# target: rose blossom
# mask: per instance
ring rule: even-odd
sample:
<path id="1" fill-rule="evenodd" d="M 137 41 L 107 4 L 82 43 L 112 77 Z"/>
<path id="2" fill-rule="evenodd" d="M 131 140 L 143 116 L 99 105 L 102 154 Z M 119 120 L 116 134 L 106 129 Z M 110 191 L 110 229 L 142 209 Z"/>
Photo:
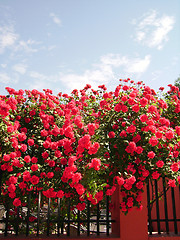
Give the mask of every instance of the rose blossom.
<path id="1" fill-rule="evenodd" d="M 151 152 L 148 152 L 148 158 L 153 159 L 155 157 L 155 153 L 153 151 L 149 151 Z"/>
<path id="2" fill-rule="evenodd" d="M 162 168 L 164 164 L 165 163 L 161 160 L 158 160 L 156 163 L 157 167 Z"/>
<path id="3" fill-rule="evenodd" d="M 15 198 L 13 202 L 13 205 L 17 207 L 21 205 L 21 200 L 19 198 Z"/>
<path id="4" fill-rule="evenodd" d="M 170 169 L 174 172 L 177 172 L 179 170 L 179 166 L 178 163 L 173 163 L 170 168 L 172 168 Z"/>
<path id="5" fill-rule="evenodd" d="M 85 203 L 78 203 L 76 206 L 76 207 L 79 211 L 83 211 L 85 209 L 86 205 Z"/>

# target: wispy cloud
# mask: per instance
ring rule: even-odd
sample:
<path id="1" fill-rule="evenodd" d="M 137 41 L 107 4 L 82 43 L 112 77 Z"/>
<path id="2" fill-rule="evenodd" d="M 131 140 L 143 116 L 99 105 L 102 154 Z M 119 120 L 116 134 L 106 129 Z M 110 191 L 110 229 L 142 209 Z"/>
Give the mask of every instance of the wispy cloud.
<path id="1" fill-rule="evenodd" d="M 56 49 L 57 46 L 56 45 L 52 45 L 47 48 L 48 51 L 52 51 L 52 50 Z"/>
<path id="2" fill-rule="evenodd" d="M 11 50 L 11 55 L 13 55 L 18 52 L 18 53 L 23 52 L 30 54 L 28 53 L 33 53 L 38 52 L 41 48 L 42 50 L 42 43 L 31 39 L 25 40 L 23 40 L 20 36 L 15 30 L 13 24 L 9 23 L 11 24 L 4 25 L 0 25 L 0 54 L 3 54 L 7 48 Z"/>
<path id="3" fill-rule="evenodd" d="M 7 67 L 7 64 L 1 64 L 1 66 L 3 69 Z"/>
<path id="4" fill-rule="evenodd" d="M 122 56 L 118 54 L 109 54 L 105 55 L 100 58 L 100 63 L 98 64 L 93 65 L 92 69 L 88 70 L 81 74 L 70 73 L 68 74 L 61 74 L 61 80 L 67 88 L 72 90 L 74 88 L 80 89 L 87 83 L 91 84 L 96 89 L 98 85 L 104 83 L 102 84 L 107 84 L 112 83 L 116 78 L 117 80 L 117 74 L 120 78 L 119 74 L 128 75 L 130 74 L 136 76 L 140 77 L 147 69 L 151 61 L 151 57 L 152 56 L 148 55 L 143 58 L 136 57 L 134 58 L 130 58 L 126 56 Z"/>
<path id="5" fill-rule="evenodd" d="M 50 16 L 55 24 L 57 24 L 60 28 L 62 25 L 62 23 L 59 17 L 54 13 L 50 13 Z"/>
<path id="6" fill-rule="evenodd" d="M 138 77 L 142 75 L 147 69 L 151 61 L 151 56 L 147 55 L 143 58 L 138 57 L 130 58 L 126 56 L 122 56 L 119 54 L 108 54 L 101 57 L 99 63 L 92 65 L 91 69 L 85 70 L 82 74 L 78 74 L 73 72 L 69 73 L 64 73 L 60 72 L 56 74 L 52 75 L 47 75 L 40 73 L 32 71 L 30 73 L 30 78 L 34 79 L 34 83 L 30 83 L 29 87 L 32 88 L 33 84 L 36 84 L 39 91 L 42 86 L 52 86 L 49 84 L 56 84 L 58 83 L 63 84 L 66 91 L 70 91 L 74 89 L 82 89 L 87 83 L 91 84 L 93 88 L 97 88 L 101 84 L 108 84 L 120 77 L 119 74 L 130 75 L 128 74 L 133 74 Z"/>
<path id="7" fill-rule="evenodd" d="M 60 83 L 60 73 L 49 75 L 48 75 L 34 71 L 32 71 L 29 74 L 30 79 L 31 77 L 31 81 L 27 82 L 26 86 L 27 85 L 29 89 L 36 89 L 42 91 L 42 89 L 47 88 L 48 88 L 52 89 L 53 85 L 58 83 L 59 81 Z M 57 86 L 57 84 L 55 87 L 56 90 Z"/>
<path id="8" fill-rule="evenodd" d="M 69 70 L 68 72 L 60 71 L 54 74 L 45 74 L 41 72 L 33 71 L 27 71 L 27 65 L 22 62 L 14 65 L 12 69 L 14 70 L 14 75 L 16 72 L 18 79 L 22 75 L 26 74 L 27 78 L 32 80 L 26 82 L 27 88 L 31 89 L 35 88 L 41 90 L 44 88 L 55 88 L 58 92 L 58 86 L 66 92 L 69 92 L 76 88 L 77 89 L 82 89 L 88 82 L 93 88 L 97 89 L 98 85 L 102 84 L 111 85 L 119 78 L 130 77 L 140 77 L 148 68 L 150 64 L 151 60 L 151 56 L 147 55 L 142 58 L 140 57 L 129 57 L 125 55 L 123 56 L 119 54 L 107 54 L 100 57 L 99 62 L 93 65 L 88 69 L 81 73 L 77 73 Z M 5 76 L 3 76 L 4 81 L 9 79 Z"/>
<path id="9" fill-rule="evenodd" d="M 11 78 L 7 75 L 7 73 L 0 72 L 0 83 L 6 83 L 4 84 L 10 83 Z"/>
<path id="10" fill-rule="evenodd" d="M 16 34 L 13 26 L 11 25 L 6 25 L 8 26 L 3 25 L 1 26 L 0 27 L 0 54 L 2 54 L 6 48 L 8 48 L 14 46 L 15 43 L 19 37 L 18 34 Z"/>
<path id="11" fill-rule="evenodd" d="M 25 74 L 27 69 L 27 65 L 22 63 L 18 63 L 20 64 L 15 64 L 12 68 L 14 71 L 22 75 L 24 75 Z"/>
<path id="12" fill-rule="evenodd" d="M 127 73 L 140 74 L 144 73 L 147 69 L 149 65 L 151 60 L 151 56 L 149 55 L 147 55 L 143 58 L 145 59 L 137 58 L 133 59 L 129 59 L 125 67 L 125 70 Z"/>
<path id="13" fill-rule="evenodd" d="M 157 11 L 153 10 L 152 10 L 145 14 L 139 19 L 138 20 L 134 19 L 132 23 L 136 26 L 135 33 L 135 40 L 140 43 L 151 48 L 154 47 L 160 50 L 169 39 L 168 37 L 168 33 L 173 29 L 175 23 L 175 19 L 174 16 L 163 15 L 159 18 Z"/>
<path id="14" fill-rule="evenodd" d="M 40 42 L 38 42 L 31 39 L 30 39 L 26 41 L 22 40 L 20 40 L 16 45 L 15 47 L 14 45 L 14 51 L 17 52 L 23 51 L 27 53 L 34 53 L 38 52 L 40 48 L 38 47 L 36 47 L 42 43 Z"/>

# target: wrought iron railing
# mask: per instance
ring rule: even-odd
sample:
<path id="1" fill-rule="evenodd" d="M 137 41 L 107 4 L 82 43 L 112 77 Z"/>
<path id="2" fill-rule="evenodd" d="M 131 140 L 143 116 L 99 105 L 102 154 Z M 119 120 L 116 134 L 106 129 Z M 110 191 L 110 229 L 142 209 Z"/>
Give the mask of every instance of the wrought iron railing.
<path id="1" fill-rule="evenodd" d="M 171 233 L 176 234 L 174 235 L 180 234 L 180 186 L 175 188 L 171 187 L 168 186 L 166 180 L 165 182 L 165 178 L 162 178 L 162 181 L 157 182 L 157 180 L 150 181 L 152 182 L 151 186 L 148 182 L 147 187 L 147 196 L 148 218 L 148 230 L 150 235 L 155 234 L 160 234 L 164 233 L 167 234 Z"/>
<path id="2" fill-rule="evenodd" d="M 109 197 L 107 196 L 102 205 L 100 202 L 96 205 L 92 205 L 89 200 L 86 203 L 86 207 L 84 211 L 80 211 L 75 208 L 72 209 L 71 202 L 70 198 L 66 199 L 59 199 L 61 198 L 53 199 L 49 198 L 48 202 L 44 205 L 42 205 L 42 197 L 40 192 L 39 192 L 36 206 L 32 208 L 31 197 L 29 193 L 26 206 L 22 207 L 13 208 L 6 204 L 7 206 L 1 205 L 0 224 L 0 235 L 8 236 L 11 235 L 24 235 L 28 236 L 35 235 L 37 236 L 42 235 L 55 235 L 59 236 L 63 235 L 70 236 L 80 236 L 105 235 L 109 236 L 111 233 L 111 223 L 115 221 L 111 219 L 111 214 L 109 204 Z M 52 199 L 53 201 L 53 208 L 52 205 Z"/>

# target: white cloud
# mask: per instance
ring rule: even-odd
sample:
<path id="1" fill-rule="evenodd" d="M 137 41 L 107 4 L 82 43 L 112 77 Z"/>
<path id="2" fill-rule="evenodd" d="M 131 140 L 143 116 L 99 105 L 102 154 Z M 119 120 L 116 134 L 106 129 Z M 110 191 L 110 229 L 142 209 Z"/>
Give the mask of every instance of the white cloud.
<path id="1" fill-rule="evenodd" d="M 17 40 L 19 36 L 17 35 L 19 34 L 16 34 L 12 25 L 7 25 L 9 26 L 0 26 L 0 54 L 4 52 L 5 49 L 13 46 Z"/>
<path id="2" fill-rule="evenodd" d="M 7 66 L 7 64 L 1 64 L 2 69 L 3 68 L 6 68 Z"/>
<path id="3" fill-rule="evenodd" d="M 52 87 L 51 83 L 46 82 L 42 81 L 34 81 L 29 84 L 28 89 L 32 89 L 30 90 L 35 89 L 41 91 L 44 89 L 49 89 L 47 88 L 51 89 Z"/>
<path id="4" fill-rule="evenodd" d="M 143 17 L 139 20 L 134 20 L 133 19 L 132 24 L 136 25 L 136 29 L 135 40 L 140 43 L 151 48 L 154 47 L 160 50 L 169 39 L 168 38 L 168 34 L 173 28 L 175 23 L 175 19 L 173 16 L 163 15 L 159 18 L 157 11 L 153 10 L 143 15 Z"/>
<path id="5" fill-rule="evenodd" d="M 31 81 L 27 82 L 28 88 L 31 89 L 36 89 L 40 91 L 42 91 L 44 89 L 49 88 L 51 89 L 54 83 L 55 84 L 57 85 L 57 82 L 60 82 L 60 73 L 50 75 L 46 75 L 35 71 L 31 71 L 29 75 L 31 79 Z M 56 87 L 57 89 L 57 86 Z"/>
<path id="6" fill-rule="evenodd" d="M 151 76 L 151 81 L 155 81 L 160 78 L 160 77 L 162 73 L 162 71 L 160 70 L 156 70 L 151 73 L 152 77 Z"/>
<path id="7" fill-rule="evenodd" d="M 49 77 L 47 76 L 34 71 L 33 71 L 31 72 L 30 73 L 30 77 L 34 78 L 35 79 L 39 79 L 41 81 L 48 81 Z"/>
<path id="8" fill-rule="evenodd" d="M 10 81 L 10 77 L 6 74 L 8 73 L 0 73 L 0 82 L 3 83 L 9 83 Z"/>
<path id="9" fill-rule="evenodd" d="M 134 73 L 140 74 L 144 73 L 147 69 L 149 65 L 151 60 L 151 56 L 150 55 L 146 55 L 144 59 L 137 58 L 135 59 L 129 60 L 125 68 L 125 71 L 128 73 L 132 73 L 136 74 Z"/>
<path id="10" fill-rule="evenodd" d="M 26 41 L 22 40 L 20 40 L 16 46 L 15 45 L 14 50 L 15 52 L 20 51 L 25 51 L 27 53 L 34 53 L 39 51 L 39 49 L 40 48 L 34 47 L 42 43 L 35 41 L 31 39 L 30 39 Z"/>
<path id="11" fill-rule="evenodd" d="M 101 57 L 100 59 L 100 63 L 99 64 L 95 64 L 91 70 L 87 70 L 82 74 L 77 74 L 73 73 L 67 74 L 61 74 L 61 81 L 65 84 L 67 88 L 71 90 L 75 88 L 80 89 L 84 86 L 87 84 L 85 83 L 91 84 L 93 88 L 97 88 L 98 85 L 103 84 L 108 84 L 117 79 L 117 75 L 121 74 L 126 75 L 132 74 L 140 76 L 146 71 L 150 63 L 151 59 L 150 55 L 145 56 L 144 59 L 138 58 L 129 58 L 126 56 L 122 56 L 118 54 L 108 54 L 106 55 Z"/>
<path id="12" fill-rule="evenodd" d="M 31 71 L 29 75 L 32 78 L 37 82 L 38 80 L 38 84 L 39 86 L 41 82 L 45 84 L 50 83 L 48 84 L 54 83 L 58 83 L 56 82 L 60 81 L 60 73 L 50 75 L 46 75 L 35 71 Z"/>
<path id="13" fill-rule="evenodd" d="M 126 56 L 122 56 L 119 54 L 109 54 L 102 56 L 100 60 L 102 65 L 109 65 L 114 67 L 118 67 L 122 65 L 124 65 L 128 63 L 128 60 Z"/>
<path id="14" fill-rule="evenodd" d="M 97 89 L 98 85 L 105 84 L 111 84 L 119 78 L 125 75 L 130 76 L 128 75 L 135 76 L 141 76 L 147 69 L 151 61 L 151 56 L 147 55 L 143 58 L 138 57 L 130 58 L 127 56 L 122 56 L 119 54 L 108 54 L 101 57 L 99 63 L 94 65 L 89 69 L 85 70 L 82 74 L 78 74 L 74 72 L 66 73 L 60 72 L 56 74 L 52 75 L 46 75 L 38 72 L 32 71 L 30 72 L 30 76 L 33 80 L 28 87 L 33 88 L 37 87 L 37 89 L 42 90 L 42 88 L 51 88 L 54 83 L 57 87 L 58 83 L 63 84 L 66 92 L 72 91 L 74 89 L 82 89 L 88 82 L 93 88 Z"/>
<path id="15" fill-rule="evenodd" d="M 78 89 L 82 89 L 88 83 L 89 85 L 90 83 L 93 88 L 97 88 L 98 85 L 103 84 L 107 84 L 108 82 L 109 81 L 115 79 L 114 74 L 111 67 L 105 66 L 103 68 L 103 65 L 100 69 L 88 70 L 87 70 L 82 74 L 77 74 L 73 73 L 69 74 L 61 74 L 61 80 L 64 84 L 67 89 L 69 90 Z"/>
<path id="16" fill-rule="evenodd" d="M 53 13 L 50 13 L 50 17 L 51 17 L 54 23 L 61 27 L 62 25 L 62 23 L 58 16 Z"/>
<path id="17" fill-rule="evenodd" d="M 19 34 L 16 33 L 14 28 L 13 24 L 8 24 L 6 25 L 0 25 L 0 54 L 3 54 L 6 49 L 11 49 L 11 54 L 14 55 L 12 54 L 19 52 L 34 53 L 39 51 L 40 49 L 39 45 L 43 44 L 40 42 L 35 41 L 31 39 L 29 39 L 26 41 L 21 38 Z"/>
<path id="18" fill-rule="evenodd" d="M 24 75 L 25 74 L 27 69 L 27 65 L 20 63 L 19 64 L 15 64 L 13 67 L 13 70 L 18 73 L 22 75 Z"/>
<path id="19" fill-rule="evenodd" d="M 52 45 L 48 47 L 48 51 L 51 51 L 55 49 L 56 47 L 56 45 Z"/>

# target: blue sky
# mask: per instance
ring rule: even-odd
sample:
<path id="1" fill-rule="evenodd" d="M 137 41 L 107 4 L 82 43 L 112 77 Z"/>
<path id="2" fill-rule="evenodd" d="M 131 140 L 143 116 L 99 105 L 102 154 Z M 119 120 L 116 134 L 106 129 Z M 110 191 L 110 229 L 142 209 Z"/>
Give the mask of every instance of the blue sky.
<path id="1" fill-rule="evenodd" d="M 6 94 L 5 87 L 8 86 L 17 90 L 22 89 L 36 89 L 41 90 L 45 88 L 52 89 L 55 95 L 59 92 L 70 93 L 74 88 L 81 89 L 88 83 L 94 88 L 101 84 L 105 84 L 109 90 L 113 90 L 118 83 L 120 78 L 130 78 L 136 81 L 142 80 L 148 85 L 156 90 L 161 86 L 166 87 L 169 83 L 173 84 L 180 74 L 180 0 L 125 0 L 30 0 L 0 0 L 0 83 L 1 89 L 0 94 Z"/>

